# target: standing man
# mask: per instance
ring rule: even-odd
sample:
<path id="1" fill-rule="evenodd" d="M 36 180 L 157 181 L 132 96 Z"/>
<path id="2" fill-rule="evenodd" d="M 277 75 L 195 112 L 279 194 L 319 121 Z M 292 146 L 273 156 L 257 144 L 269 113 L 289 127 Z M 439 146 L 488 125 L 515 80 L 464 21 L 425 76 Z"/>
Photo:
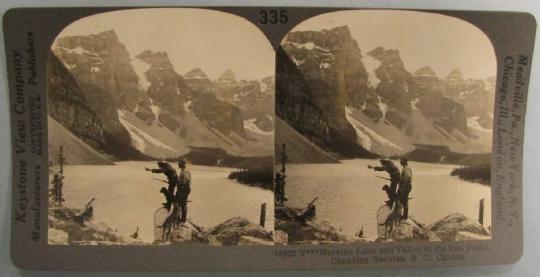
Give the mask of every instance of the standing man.
<path id="1" fill-rule="evenodd" d="M 400 163 L 402 166 L 401 174 L 400 175 L 399 188 L 397 193 L 398 197 L 398 201 L 402 204 L 403 212 L 402 219 L 406 220 L 408 217 L 408 204 L 409 194 L 412 189 L 412 170 L 408 166 L 408 160 L 405 158 L 401 158 Z"/>
<path id="2" fill-rule="evenodd" d="M 178 181 L 178 177 L 175 169 L 168 163 L 164 161 L 157 161 L 158 167 L 159 168 L 155 169 L 145 168 L 146 171 L 150 171 L 153 173 L 160 173 L 164 174 L 167 178 L 168 187 L 166 193 L 166 203 L 163 204 L 166 209 L 170 210 L 173 201 L 174 191 Z"/>
<path id="3" fill-rule="evenodd" d="M 191 176 L 190 172 L 186 168 L 186 160 L 182 159 L 178 161 L 178 166 L 180 169 L 178 176 L 178 182 L 176 194 L 176 200 L 182 212 L 180 222 L 185 224 L 187 217 L 187 207 L 188 197 L 191 191 Z"/>
<path id="4" fill-rule="evenodd" d="M 368 165 L 368 168 L 377 171 L 385 171 L 389 174 L 390 178 L 390 183 L 389 190 L 386 190 L 389 200 L 386 202 L 389 207 L 392 207 L 394 202 L 396 198 L 396 194 L 397 186 L 400 180 L 400 173 L 399 169 L 391 160 L 387 159 L 380 159 L 381 166 L 374 166 Z"/>

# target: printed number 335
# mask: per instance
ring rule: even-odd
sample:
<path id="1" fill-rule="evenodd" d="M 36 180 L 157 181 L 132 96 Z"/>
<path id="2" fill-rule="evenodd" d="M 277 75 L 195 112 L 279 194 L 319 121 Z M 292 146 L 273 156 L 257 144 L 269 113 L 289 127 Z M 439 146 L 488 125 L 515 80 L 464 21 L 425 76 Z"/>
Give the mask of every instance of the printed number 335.
<path id="1" fill-rule="evenodd" d="M 270 24 L 287 23 L 288 19 L 287 10 L 261 10 L 259 13 L 260 18 L 259 21 L 262 24 Z"/>

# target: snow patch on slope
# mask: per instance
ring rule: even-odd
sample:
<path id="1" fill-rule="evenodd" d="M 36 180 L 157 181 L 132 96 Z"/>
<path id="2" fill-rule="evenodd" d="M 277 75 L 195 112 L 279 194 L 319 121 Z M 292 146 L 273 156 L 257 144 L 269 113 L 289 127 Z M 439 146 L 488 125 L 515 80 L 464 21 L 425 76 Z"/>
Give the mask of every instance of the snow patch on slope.
<path id="1" fill-rule="evenodd" d="M 328 69 L 330 66 L 330 64 L 326 62 L 321 62 L 320 65 L 320 69 Z"/>
<path id="2" fill-rule="evenodd" d="M 68 64 L 67 62 L 62 61 L 63 65 L 69 70 L 71 70 L 75 68 L 76 66 L 77 68 L 77 64 L 76 63 L 72 64 Z"/>
<path id="3" fill-rule="evenodd" d="M 56 47 L 52 50 L 56 53 L 72 55 L 83 55 L 88 56 L 91 61 L 91 72 L 94 73 L 99 72 L 100 68 L 95 69 L 100 65 L 105 63 L 101 57 L 95 52 L 89 51 L 79 46 L 75 48 Z M 78 66 L 77 62 L 70 64 L 66 62 L 64 58 L 60 58 L 63 55 L 59 55 L 60 60 L 68 70 L 72 70 L 74 68 Z"/>
<path id="4" fill-rule="evenodd" d="M 151 83 L 148 80 L 146 76 L 146 72 L 150 69 L 150 65 L 147 63 L 139 59 L 131 59 L 131 64 L 139 80 L 139 84 L 140 88 L 146 91 L 150 87 Z"/>
<path id="5" fill-rule="evenodd" d="M 159 117 L 161 110 L 159 106 L 155 105 L 153 100 L 152 98 L 148 98 L 150 102 L 150 108 L 156 119 L 157 121 L 159 118 Z"/>
<path id="6" fill-rule="evenodd" d="M 190 100 L 184 103 L 184 109 L 186 112 L 190 111 L 190 108 L 192 101 Z"/>
<path id="7" fill-rule="evenodd" d="M 322 47 L 319 46 L 312 42 L 302 43 L 298 43 L 289 41 L 285 43 L 287 46 L 291 46 L 300 49 L 310 50 L 314 50 L 316 51 L 320 58 L 325 59 L 333 59 L 333 56 L 330 50 L 326 48 Z M 320 57 L 321 56 L 326 56 L 324 57 Z"/>
<path id="8" fill-rule="evenodd" d="M 467 118 L 467 126 L 472 129 L 481 132 L 492 132 L 492 130 L 490 129 L 485 128 L 478 122 L 479 118 L 479 116 L 473 116 L 475 117 L 471 117 Z"/>
<path id="9" fill-rule="evenodd" d="M 274 134 L 274 132 L 272 131 L 266 131 L 262 130 L 255 124 L 256 118 L 251 118 L 253 119 L 244 120 L 244 128 L 253 132 L 257 134 L 262 135 L 269 136 Z"/>
<path id="10" fill-rule="evenodd" d="M 393 143 L 373 130 L 368 127 L 357 120 L 353 116 L 353 108 L 349 107 L 345 107 L 346 117 L 347 121 L 353 126 L 358 136 L 362 141 L 362 146 L 368 150 L 371 150 L 372 146 L 374 142 L 378 143 L 382 145 L 391 147 L 399 150 L 403 150 L 401 147 Z"/>
<path id="11" fill-rule="evenodd" d="M 126 116 L 125 111 L 118 110 L 118 117 L 121 124 L 127 129 L 129 133 L 135 148 L 145 154 L 145 150 L 150 146 L 161 148 L 175 152 L 179 152 L 158 140 L 142 130 L 138 128 L 126 120 L 125 117 Z"/>
<path id="12" fill-rule="evenodd" d="M 419 101 L 419 98 L 417 98 L 411 101 L 411 107 L 413 110 L 417 110 L 419 108 L 416 106 Z"/>
<path id="13" fill-rule="evenodd" d="M 53 50 L 58 51 L 64 51 L 69 54 L 75 54 L 80 55 L 85 54 L 93 56 L 98 56 L 98 54 L 94 52 L 89 51 L 85 49 L 80 46 L 79 46 L 75 48 L 57 47 Z"/>
<path id="14" fill-rule="evenodd" d="M 298 66 L 304 63 L 306 61 L 304 60 L 299 60 L 297 59 L 293 56 L 291 56 L 292 60 L 295 64 L 296 65 Z"/>
<path id="15" fill-rule="evenodd" d="M 363 125 L 358 121 L 352 117 L 352 112 L 350 108 L 346 107 L 346 117 L 350 124 L 352 125 L 356 132 L 357 136 L 361 141 L 360 143 L 363 147 L 369 151 L 373 150 L 372 149 L 372 141 L 370 137 L 363 129 Z"/>
<path id="16" fill-rule="evenodd" d="M 376 96 L 378 97 L 378 105 L 379 109 L 382 113 L 382 119 L 385 121 L 383 122 L 388 122 L 386 118 L 386 115 L 388 108 L 387 104 L 383 103 L 380 96 Z"/>
<path id="17" fill-rule="evenodd" d="M 368 76 L 368 85 L 373 88 L 375 88 L 379 85 L 380 81 L 377 77 L 375 70 L 380 66 L 381 62 L 374 58 L 368 55 L 364 55 L 361 59 L 363 64 L 366 69 Z"/>
<path id="18" fill-rule="evenodd" d="M 316 48 L 317 46 L 312 42 L 302 43 L 304 44 L 292 42 L 286 42 L 288 43 L 296 47 L 296 48 L 300 48 L 308 50 L 312 50 Z"/>

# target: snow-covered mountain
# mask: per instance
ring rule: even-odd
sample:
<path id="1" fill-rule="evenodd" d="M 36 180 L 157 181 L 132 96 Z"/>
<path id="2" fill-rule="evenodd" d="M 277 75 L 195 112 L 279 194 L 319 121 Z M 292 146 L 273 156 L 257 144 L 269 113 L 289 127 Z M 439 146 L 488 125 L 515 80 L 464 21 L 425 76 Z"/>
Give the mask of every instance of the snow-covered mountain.
<path id="1" fill-rule="evenodd" d="M 191 147 L 221 148 L 232 155 L 247 156 L 268 156 L 273 154 L 273 124 L 267 124 L 266 120 L 273 120 L 273 89 L 263 92 L 260 87 L 264 81 L 242 81 L 234 84 L 237 94 L 244 93 L 235 101 L 227 101 L 221 97 L 226 89 L 219 86 L 225 82 L 235 83 L 234 73 L 228 70 L 224 77 L 213 81 L 199 68 L 194 69 L 184 75 L 178 74 L 166 53 L 147 50 L 141 53 L 129 53 L 114 31 L 110 30 L 94 35 L 60 37 L 53 47 L 49 61 L 49 115 L 74 135 L 101 153 L 120 159 L 179 157 L 188 153 Z M 272 102 L 260 103 L 261 111 L 254 113 L 241 100 L 254 98 L 256 102 L 259 96 L 268 96 Z M 259 89 L 250 89 L 251 84 L 257 84 Z"/>
<path id="2" fill-rule="evenodd" d="M 369 157 L 374 154 L 391 156 L 406 153 L 414 149 L 416 144 L 444 145 L 457 152 L 491 152 L 491 127 L 494 93 L 494 78 L 483 80 L 466 79 L 457 68 L 444 78 L 439 78 L 428 65 L 412 73 L 407 71 L 398 50 L 379 47 L 364 53 L 353 38 L 347 25 L 329 30 L 290 32 L 277 52 L 276 114 L 297 131 L 324 150 L 340 157 Z"/>

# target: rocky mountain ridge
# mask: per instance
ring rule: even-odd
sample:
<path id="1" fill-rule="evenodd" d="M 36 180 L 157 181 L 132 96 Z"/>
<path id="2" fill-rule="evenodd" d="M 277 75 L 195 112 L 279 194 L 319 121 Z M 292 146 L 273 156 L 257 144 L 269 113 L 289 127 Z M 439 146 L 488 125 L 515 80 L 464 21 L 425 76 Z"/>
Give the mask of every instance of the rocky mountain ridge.
<path id="1" fill-rule="evenodd" d="M 50 116 L 87 143 L 102 153 L 109 154 L 119 159 L 132 159 L 146 156 L 156 158 L 177 157 L 189 152 L 190 147 L 214 147 L 221 148 L 233 155 L 250 156 L 272 155 L 273 124 L 266 122 L 273 119 L 269 107 L 258 113 L 254 110 L 269 104 L 266 99 L 273 98 L 273 90 L 262 91 L 264 81 L 236 81 L 232 70 L 225 71 L 224 77 L 212 82 L 199 67 L 183 75 L 177 73 L 166 52 L 147 50 L 132 56 L 113 30 L 94 35 L 59 37 L 53 47 L 49 64 L 49 92 Z M 225 91 L 220 86 L 227 82 L 234 84 L 229 90 L 239 95 L 235 101 L 227 101 L 219 96 Z M 77 96 L 65 99 L 66 91 Z M 259 100 L 259 95 L 266 97 L 264 102 Z M 111 141 L 116 142 L 111 150 Z M 68 122 L 66 118 L 75 118 Z"/>
<path id="2" fill-rule="evenodd" d="M 493 118 L 494 77 L 483 80 L 466 79 L 458 68 L 444 78 L 439 78 L 428 65 L 412 73 L 407 71 L 398 50 L 379 47 L 367 52 L 362 51 L 346 25 L 328 30 L 290 32 L 277 52 L 276 113 L 298 132 L 326 151 L 340 157 L 369 157 L 373 155 L 398 155 L 413 150 L 416 143 L 445 145 L 457 152 L 491 152 L 491 122 Z"/>

